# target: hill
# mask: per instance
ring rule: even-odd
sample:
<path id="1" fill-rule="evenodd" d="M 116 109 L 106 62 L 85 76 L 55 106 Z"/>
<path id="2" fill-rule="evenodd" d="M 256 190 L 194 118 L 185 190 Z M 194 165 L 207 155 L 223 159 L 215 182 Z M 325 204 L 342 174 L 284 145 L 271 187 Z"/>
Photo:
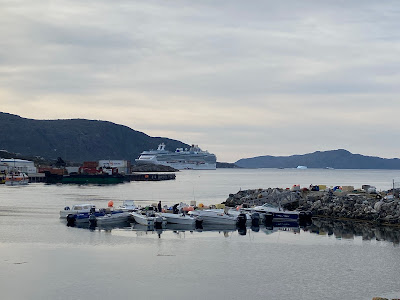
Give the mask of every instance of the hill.
<path id="1" fill-rule="evenodd" d="M 324 168 L 347 169 L 400 169 L 400 161 L 398 158 L 390 159 L 368 156 L 364 156 L 359 154 L 355 154 L 343 149 L 337 149 L 339 150 L 321 151 L 302 155 L 282 156 L 262 156 L 251 158 L 240 159 L 235 164 L 240 167 L 245 168 L 295 168 L 300 165 L 310 168 Z"/>
<path id="2" fill-rule="evenodd" d="M 126 126 L 120 125 L 106 121 L 80 119 L 58 120 L 38 120 L 23 118 L 19 116 L 0 112 L 0 149 L 5 150 L 29 157 L 40 156 L 46 159 L 54 160 L 61 156 L 64 160 L 77 162 L 90 161 L 94 161 L 104 159 L 117 159 L 134 161 L 143 150 L 156 149 L 159 143 L 165 143 L 167 150 L 175 151 L 178 147 L 188 147 L 188 145 L 179 141 L 171 139 L 159 137 L 151 137 L 142 132 L 136 131 Z"/>

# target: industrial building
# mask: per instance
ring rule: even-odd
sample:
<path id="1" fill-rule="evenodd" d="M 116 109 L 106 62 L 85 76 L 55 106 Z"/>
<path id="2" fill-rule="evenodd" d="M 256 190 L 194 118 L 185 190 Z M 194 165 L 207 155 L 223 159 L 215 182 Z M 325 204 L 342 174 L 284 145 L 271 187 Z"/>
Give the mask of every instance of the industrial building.
<path id="1" fill-rule="evenodd" d="M 18 159 L 0 159 L 0 172 L 3 173 L 7 173 L 15 169 L 27 174 L 37 173 L 37 170 L 34 164 L 34 162 L 26 160 Z"/>

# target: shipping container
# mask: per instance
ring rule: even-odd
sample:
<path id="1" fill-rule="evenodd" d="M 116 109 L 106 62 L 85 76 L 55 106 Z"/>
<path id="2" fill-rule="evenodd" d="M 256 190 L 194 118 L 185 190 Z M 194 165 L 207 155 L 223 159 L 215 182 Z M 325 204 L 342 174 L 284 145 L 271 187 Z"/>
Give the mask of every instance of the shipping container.
<path id="1" fill-rule="evenodd" d="M 98 162 L 94 161 L 86 161 L 88 162 L 84 162 L 83 165 L 84 168 L 97 168 L 98 166 Z"/>

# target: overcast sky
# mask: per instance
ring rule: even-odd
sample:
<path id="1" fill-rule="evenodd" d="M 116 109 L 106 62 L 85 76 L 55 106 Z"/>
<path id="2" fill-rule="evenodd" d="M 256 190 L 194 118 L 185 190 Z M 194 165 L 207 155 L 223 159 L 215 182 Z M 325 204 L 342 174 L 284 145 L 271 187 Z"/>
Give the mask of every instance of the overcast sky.
<path id="1" fill-rule="evenodd" d="M 309 1 L 305 0 L 261 1 L 202 1 L 62 0 L 43 1 L 27 0 L 0 0 L 0 111 L 35 119 L 62 119 L 79 118 L 105 120 L 125 125 L 150 135 L 168 137 L 199 146 L 216 154 L 219 161 L 233 162 L 241 158 L 265 155 L 287 155 L 342 148 L 360 154 L 387 157 L 400 157 L 400 1 L 338 1 Z"/>

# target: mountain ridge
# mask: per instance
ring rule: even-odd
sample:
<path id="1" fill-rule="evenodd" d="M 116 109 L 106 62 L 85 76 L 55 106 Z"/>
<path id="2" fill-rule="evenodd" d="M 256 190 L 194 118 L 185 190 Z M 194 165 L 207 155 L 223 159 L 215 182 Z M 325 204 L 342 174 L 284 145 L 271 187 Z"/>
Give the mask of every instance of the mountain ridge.
<path id="1" fill-rule="evenodd" d="M 80 162 L 85 161 L 105 159 L 117 159 L 134 161 L 143 150 L 156 149 L 159 143 L 165 143 L 167 150 L 175 151 L 176 148 L 184 148 L 189 147 L 189 145 L 177 140 L 161 137 L 152 137 L 142 132 L 132 129 L 127 126 L 114 123 L 108 121 L 81 119 L 36 120 L 22 117 L 8 113 L 0 112 L 0 149 L 4 149 L 10 152 L 19 153 L 28 156 L 40 156 L 50 159 L 55 159 L 60 156 L 65 160 Z"/>
<path id="2" fill-rule="evenodd" d="M 299 154 L 288 156 L 275 156 L 267 155 L 241 159 L 235 162 L 236 165 L 243 168 L 295 168 L 298 166 L 306 166 L 309 168 L 323 168 L 346 169 L 400 169 L 400 159 L 396 158 L 382 158 L 375 156 L 366 156 L 359 154 L 354 154 L 347 150 L 343 149 L 336 149 L 338 150 L 317 151 L 310 153 L 299 155 Z"/>

